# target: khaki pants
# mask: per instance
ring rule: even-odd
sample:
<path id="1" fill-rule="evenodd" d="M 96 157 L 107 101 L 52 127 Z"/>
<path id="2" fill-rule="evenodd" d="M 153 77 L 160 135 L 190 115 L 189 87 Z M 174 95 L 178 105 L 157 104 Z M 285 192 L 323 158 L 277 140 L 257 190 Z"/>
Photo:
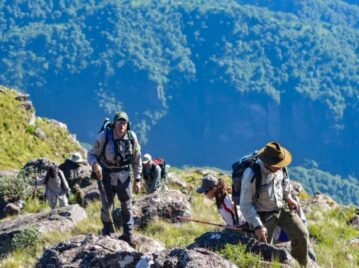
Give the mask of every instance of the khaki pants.
<path id="1" fill-rule="evenodd" d="M 277 213 L 270 213 L 266 215 L 259 213 L 262 221 L 268 232 L 268 242 L 272 242 L 272 237 L 276 226 L 282 227 L 288 235 L 290 242 L 291 240 L 292 255 L 299 263 L 301 266 L 307 266 L 308 246 L 309 235 L 306 227 L 302 221 L 296 213 L 283 208 Z"/>

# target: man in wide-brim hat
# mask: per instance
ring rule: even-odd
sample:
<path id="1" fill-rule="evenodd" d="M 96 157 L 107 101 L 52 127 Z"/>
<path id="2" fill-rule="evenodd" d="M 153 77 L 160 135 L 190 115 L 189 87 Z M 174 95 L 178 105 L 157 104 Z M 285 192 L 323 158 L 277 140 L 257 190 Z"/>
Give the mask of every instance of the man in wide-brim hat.
<path id="1" fill-rule="evenodd" d="M 256 235 L 260 241 L 271 243 L 273 232 L 276 226 L 282 227 L 287 233 L 292 244 L 292 256 L 303 266 L 307 265 L 308 245 L 308 232 L 306 227 L 296 212 L 299 208 L 299 204 L 293 199 L 290 193 L 290 184 L 288 174 L 286 168 L 292 161 L 292 157 L 291 153 L 277 142 L 270 142 L 257 153 L 257 161 L 243 172 L 240 201 L 240 209 L 248 223 L 254 227 Z M 256 189 L 256 180 L 261 179 L 259 189 Z"/>

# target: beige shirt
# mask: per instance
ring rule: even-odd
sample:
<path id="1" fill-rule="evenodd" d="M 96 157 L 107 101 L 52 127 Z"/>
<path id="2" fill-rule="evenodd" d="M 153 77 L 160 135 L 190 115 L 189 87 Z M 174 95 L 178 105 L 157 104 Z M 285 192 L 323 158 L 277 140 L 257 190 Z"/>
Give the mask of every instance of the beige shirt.
<path id="1" fill-rule="evenodd" d="M 290 185 L 288 176 L 284 176 L 283 169 L 279 170 L 274 173 L 267 169 L 259 159 L 257 162 L 260 166 L 262 178 L 261 186 L 259 190 L 259 197 L 256 199 L 256 184 L 254 180 L 251 184 L 254 173 L 251 168 L 247 168 L 244 172 L 242 179 L 242 184 L 240 202 L 240 209 L 247 222 L 256 227 L 260 225 L 263 225 L 257 212 L 260 212 L 277 210 L 284 207 L 285 202 L 290 194 Z"/>
<path id="2" fill-rule="evenodd" d="M 88 152 L 87 158 L 90 165 L 92 166 L 96 163 L 98 163 L 105 167 L 110 169 L 113 168 L 117 168 L 118 166 L 115 161 L 115 145 L 112 139 L 110 137 L 105 149 L 103 151 L 104 142 L 105 144 L 106 134 L 103 130 L 97 137 L 94 145 Z M 133 156 L 131 164 L 134 176 L 136 180 L 140 180 L 142 171 L 141 149 L 136 134 L 131 130 L 131 135 L 134 141 L 133 150 Z M 113 130 L 113 134 L 114 140 L 118 138 Z M 129 139 L 127 132 L 123 139 Z M 104 157 L 101 152 L 104 152 L 106 159 Z M 126 176 L 121 173 L 121 178 Z"/>

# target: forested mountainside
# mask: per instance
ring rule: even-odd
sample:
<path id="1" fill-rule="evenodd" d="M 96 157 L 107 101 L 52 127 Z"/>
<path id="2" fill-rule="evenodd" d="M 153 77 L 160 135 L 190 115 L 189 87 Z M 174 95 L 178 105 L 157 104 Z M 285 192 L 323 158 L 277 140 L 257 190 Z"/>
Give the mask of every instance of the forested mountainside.
<path id="1" fill-rule="evenodd" d="M 353 1 L 328 0 L 272 1 L 134 1 L 78 1 L 69 2 L 43 1 L 1 1 L 0 6 L 0 57 L 0 83 L 21 89 L 30 93 L 40 115 L 57 119 L 67 123 L 71 131 L 77 133 L 80 140 L 92 143 L 104 118 L 121 109 L 128 111 L 134 127 L 141 139 L 143 151 L 165 156 L 173 165 L 209 165 L 228 170 L 232 162 L 244 154 L 261 147 L 270 139 L 279 140 L 293 152 L 295 165 L 301 165 L 307 160 L 315 160 L 321 169 L 346 177 L 359 177 L 359 168 L 353 156 L 358 148 L 359 125 L 357 120 L 359 75 L 358 60 L 358 5 Z"/>

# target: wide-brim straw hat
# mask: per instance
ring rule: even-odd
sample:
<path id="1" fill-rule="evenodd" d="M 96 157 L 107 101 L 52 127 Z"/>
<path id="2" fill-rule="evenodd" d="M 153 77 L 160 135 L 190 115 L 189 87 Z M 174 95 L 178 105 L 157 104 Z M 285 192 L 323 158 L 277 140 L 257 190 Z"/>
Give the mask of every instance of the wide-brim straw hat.
<path id="1" fill-rule="evenodd" d="M 269 166 L 280 168 L 283 168 L 289 165 L 292 161 L 292 157 L 291 153 L 277 142 L 270 142 L 257 153 L 258 158 L 265 164 Z"/>

